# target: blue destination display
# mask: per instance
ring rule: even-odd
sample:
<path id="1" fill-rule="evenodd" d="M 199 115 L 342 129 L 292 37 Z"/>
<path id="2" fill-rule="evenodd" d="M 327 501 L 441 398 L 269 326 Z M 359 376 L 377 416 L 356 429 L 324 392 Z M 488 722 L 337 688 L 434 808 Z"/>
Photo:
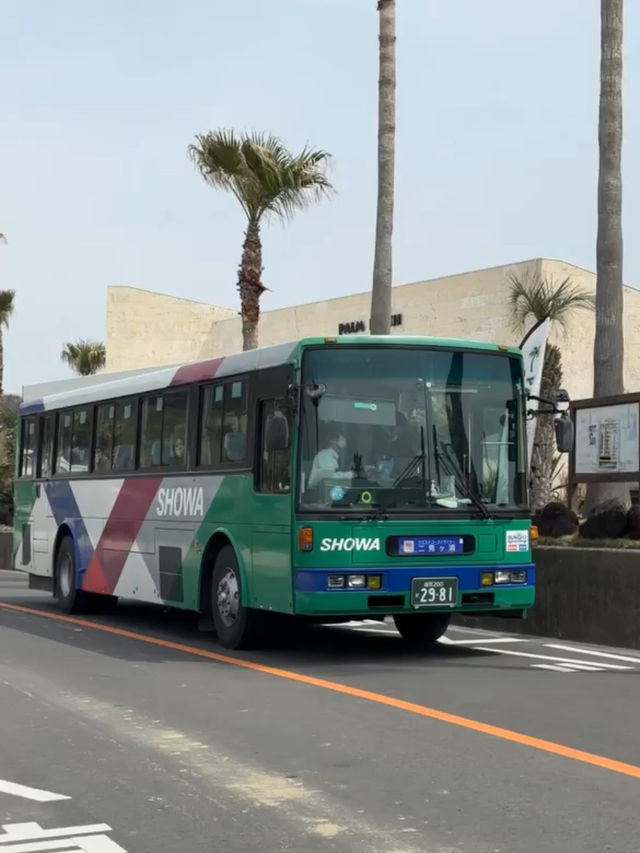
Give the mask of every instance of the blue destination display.
<path id="1" fill-rule="evenodd" d="M 464 541 L 462 537 L 430 537 L 412 537 L 400 538 L 398 541 L 398 553 L 405 555 L 442 555 L 446 554 L 455 555 L 464 553 Z"/>

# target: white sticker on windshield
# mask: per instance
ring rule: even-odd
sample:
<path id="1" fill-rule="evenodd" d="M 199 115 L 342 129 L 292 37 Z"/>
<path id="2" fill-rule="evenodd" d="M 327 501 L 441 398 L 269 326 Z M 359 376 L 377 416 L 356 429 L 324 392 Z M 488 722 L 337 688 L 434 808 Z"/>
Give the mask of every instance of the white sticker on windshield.
<path id="1" fill-rule="evenodd" d="M 512 530 L 506 531 L 506 552 L 525 552 L 529 550 L 529 532 L 526 528 L 525 530 Z"/>

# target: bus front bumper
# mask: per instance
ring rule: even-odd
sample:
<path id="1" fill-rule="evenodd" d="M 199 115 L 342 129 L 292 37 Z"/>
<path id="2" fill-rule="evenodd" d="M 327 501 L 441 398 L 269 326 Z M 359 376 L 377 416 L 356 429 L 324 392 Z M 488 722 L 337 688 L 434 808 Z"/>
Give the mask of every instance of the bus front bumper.
<path id="1" fill-rule="evenodd" d="M 396 568 L 384 567 L 360 570 L 356 567 L 328 569 L 295 569 L 295 614 L 331 615 L 349 614 L 354 616 L 408 612 L 483 612 L 488 614 L 514 610 L 526 610 L 535 603 L 535 566 L 529 562 L 510 565 L 427 567 Z M 426 607 L 415 607 L 412 602 L 412 586 L 415 579 L 448 579 L 457 578 L 457 594 L 455 602 L 446 606 L 430 605 Z M 343 576 L 347 584 L 349 576 L 364 576 L 368 585 L 370 577 L 379 578 L 379 588 L 329 588 L 332 578 Z M 524 574 L 525 580 L 519 583 L 486 583 L 487 575 L 511 571 Z"/>

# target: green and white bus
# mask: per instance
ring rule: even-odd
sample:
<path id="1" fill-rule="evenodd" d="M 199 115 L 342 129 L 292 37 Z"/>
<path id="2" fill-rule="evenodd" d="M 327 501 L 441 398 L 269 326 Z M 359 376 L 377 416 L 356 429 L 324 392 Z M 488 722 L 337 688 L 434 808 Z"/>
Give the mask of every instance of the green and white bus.
<path id="1" fill-rule="evenodd" d="M 198 611 L 215 627 L 220 644 L 233 649 L 259 644 L 275 612 L 326 622 L 392 617 L 405 641 L 420 646 L 442 636 L 453 612 L 521 617 L 534 601 L 535 572 L 531 554 L 525 431 L 526 402 L 521 351 L 492 344 L 422 337 L 353 335 L 335 338 L 313 338 L 196 363 L 83 378 L 26 389 L 21 407 L 15 501 L 14 567 L 30 575 L 30 587 L 51 590 L 66 613 L 124 598 Z"/>

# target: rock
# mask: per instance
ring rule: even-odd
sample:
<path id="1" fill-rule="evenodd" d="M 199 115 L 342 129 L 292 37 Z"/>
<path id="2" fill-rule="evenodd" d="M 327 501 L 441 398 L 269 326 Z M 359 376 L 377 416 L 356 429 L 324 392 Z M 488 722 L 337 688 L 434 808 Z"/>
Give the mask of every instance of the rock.
<path id="1" fill-rule="evenodd" d="M 590 539 L 619 538 L 625 534 L 627 527 L 627 510 L 622 502 L 614 498 L 601 503 L 592 510 L 586 520 L 579 528 L 579 536 Z"/>
<path id="2" fill-rule="evenodd" d="M 627 534 L 630 539 L 636 540 L 640 539 L 640 505 L 634 505 L 630 507 L 627 516 Z"/>
<path id="3" fill-rule="evenodd" d="M 540 536 L 549 537 L 557 537 L 573 535 L 578 531 L 579 523 L 577 515 L 561 502 L 551 502 L 544 507 L 538 516 L 538 528 Z"/>

